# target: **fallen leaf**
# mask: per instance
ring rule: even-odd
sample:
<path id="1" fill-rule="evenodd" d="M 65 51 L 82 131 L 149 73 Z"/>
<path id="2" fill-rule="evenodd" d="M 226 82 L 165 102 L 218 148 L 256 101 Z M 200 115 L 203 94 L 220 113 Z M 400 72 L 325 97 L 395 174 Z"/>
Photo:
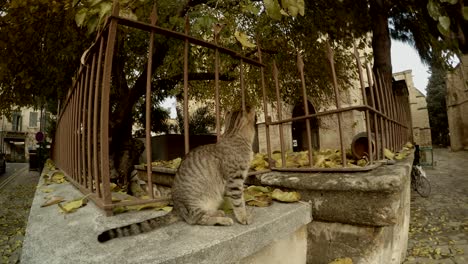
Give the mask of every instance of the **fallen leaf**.
<path id="1" fill-rule="evenodd" d="M 384 155 L 387 159 L 392 160 L 394 159 L 395 154 L 393 152 L 386 148 L 384 148 Z"/>
<path id="2" fill-rule="evenodd" d="M 134 210 L 139 211 L 147 209 L 153 209 L 160 210 L 165 207 L 170 203 L 168 202 L 152 202 L 154 203 L 149 203 L 140 205 L 136 205 L 126 206 L 128 210 Z"/>
<path id="3" fill-rule="evenodd" d="M 51 197 L 40 206 L 42 207 L 46 207 L 51 205 L 60 203 L 60 202 L 64 201 L 64 198 L 60 196 L 53 196 Z"/>
<path id="4" fill-rule="evenodd" d="M 338 258 L 328 264 L 353 264 L 353 262 L 351 258 Z"/>
<path id="5" fill-rule="evenodd" d="M 274 199 L 283 202 L 296 202 L 300 200 L 300 194 L 297 192 L 284 192 L 279 189 L 276 189 L 272 192 L 271 197 Z"/>
<path id="6" fill-rule="evenodd" d="M 270 206 L 272 202 L 272 198 L 269 196 L 268 196 L 264 195 L 266 196 L 262 196 L 254 197 L 256 198 L 245 203 L 250 206 L 262 207 L 266 207 Z"/>
<path id="7" fill-rule="evenodd" d="M 64 175 L 63 172 L 59 171 L 53 173 L 50 179 L 51 182 L 58 184 L 64 183 L 66 180 Z"/>
<path id="8" fill-rule="evenodd" d="M 79 208 L 86 205 L 87 204 L 87 200 L 86 197 L 82 197 L 69 202 L 64 203 L 62 206 L 62 204 L 58 204 L 59 208 L 61 209 L 63 213 L 70 213 L 74 212 Z"/>

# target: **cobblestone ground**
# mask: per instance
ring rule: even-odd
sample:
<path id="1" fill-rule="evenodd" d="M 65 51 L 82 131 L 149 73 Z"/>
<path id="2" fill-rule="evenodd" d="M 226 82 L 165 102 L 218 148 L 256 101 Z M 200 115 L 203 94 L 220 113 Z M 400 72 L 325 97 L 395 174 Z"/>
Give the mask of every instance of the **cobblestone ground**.
<path id="1" fill-rule="evenodd" d="M 1 176 L 0 191 L 0 254 L 1 256 L 0 263 L 19 263 L 22 245 L 30 209 L 39 177 L 39 172 L 29 172 L 25 163 L 18 171 L 12 174 L 13 178 L 7 174 Z"/>
<path id="2" fill-rule="evenodd" d="M 468 263 L 468 151 L 456 152 L 451 152 L 446 149 L 434 149 L 434 160 L 436 164 L 433 169 L 429 168 L 425 169 L 432 186 L 432 192 L 429 198 L 420 197 L 416 192 L 412 191 L 411 206 L 411 216 L 410 229 L 407 259 L 403 264 L 429 263 L 458 264 L 463 264 Z"/>

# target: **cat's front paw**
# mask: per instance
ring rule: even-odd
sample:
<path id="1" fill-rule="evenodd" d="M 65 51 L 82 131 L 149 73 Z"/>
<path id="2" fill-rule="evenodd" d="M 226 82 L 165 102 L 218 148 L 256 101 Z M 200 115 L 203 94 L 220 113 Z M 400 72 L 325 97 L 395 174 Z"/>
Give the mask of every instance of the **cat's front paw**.
<path id="1" fill-rule="evenodd" d="M 242 212 L 235 212 L 235 216 L 237 220 L 240 224 L 247 225 L 251 223 L 252 222 L 251 219 L 250 214 L 249 216 L 245 210 L 240 211 Z"/>

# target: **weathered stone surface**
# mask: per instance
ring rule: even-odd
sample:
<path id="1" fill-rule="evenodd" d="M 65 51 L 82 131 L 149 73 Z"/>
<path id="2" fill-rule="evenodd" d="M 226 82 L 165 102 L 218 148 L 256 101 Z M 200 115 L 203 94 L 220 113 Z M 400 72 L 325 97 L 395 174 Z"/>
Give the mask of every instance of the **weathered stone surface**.
<path id="1" fill-rule="evenodd" d="M 258 184 L 284 187 L 299 190 L 304 200 L 311 200 L 314 211 L 314 219 L 324 221 L 373 226 L 386 226 L 395 224 L 400 213 L 399 209 L 400 205 L 401 193 L 409 183 L 412 158 L 392 165 L 383 165 L 371 171 L 350 173 L 326 173 L 278 172 L 273 172 L 257 175 L 253 181 Z"/>
<path id="2" fill-rule="evenodd" d="M 107 218 L 92 202 L 70 214 L 62 215 L 57 206 L 41 207 L 45 196 L 50 195 L 42 192 L 38 189 L 32 205 L 21 258 L 21 263 L 127 263 L 229 263 L 236 262 L 253 255 L 278 241 L 291 239 L 295 241 L 303 236 L 294 236 L 295 232 L 311 221 L 311 206 L 306 203 L 283 204 L 278 202 L 267 208 L 249 208 L 253 216 L 253 223 L 249 225 L 235 224 L 229 227 L 211 226 L 193 226 L 181 221 L 167 227 L 136 236 L 117 239 L 102 244 L 97 241 L 97 235 L 103 230 L 136 222 L 163 214 L 158 211 L 142 211 L 135 213 L 126 213 Z M 68 200 L 82 196 L 71 184 L 65 183 L 48 187 L 55 189 L 53 194 L 63 196 Z M 303 259 L 306 254 L 304 245 L 306 241 L 299 241 L 298 244 L 302 249 Z M 282 252 L 287 255 L 291 252 Z"/>

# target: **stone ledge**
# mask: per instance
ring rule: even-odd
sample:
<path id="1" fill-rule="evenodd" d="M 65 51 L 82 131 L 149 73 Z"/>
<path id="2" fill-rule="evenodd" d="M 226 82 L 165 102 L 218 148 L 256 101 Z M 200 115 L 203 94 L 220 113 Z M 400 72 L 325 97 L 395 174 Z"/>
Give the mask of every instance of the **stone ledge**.
<path id="1" fill-rule="evenodd" d="M 267 185 L 292 189 L 300 192 L 303 199 L 312 201 L 315 221 L 334 222 L 347 224 L 382 227 L 396 225 L 401 213 L 401 206 L 400 202 L 401 196 L 410 180 L 411 165 L 413 161 L 413 155 L 409 155 L 406 159 L 391 165 L 382 165 L 371 171 L 365 172 L 342 173 L 320 172 L 283 172 L 273 171 L 257 175 L 248 179 L 248 183 L 260 185 Z"/>
<path id="2" fill-rule="evenodd" d="M 315 190 L 336 191 L 348 191 L 350 190 L 362 192 L 372 192 L 395 193 L 401 191 L 411 168 L 412 158 L 392 165 L 382 165 L 370 171 L 364 172 L 346 172 L 342 173 L 330 172 L 284 172 L 274 171 L 261 174 L 255 176 L 257 181 L 263 185 L 273 185 L 295 189 Z"/>
<path id="3" fill-rule="evenodd" d="M 106 229 L 161 215 L 163 212 L 147 211 L 129 213 L 108 217 L 91 202 L 86 206 L 69 215 L 62 215 L 56 205 L 40 208 L 47 195 L 58 195 L 70 200 L 83 195 L 70 184 L 65 183 L 57 185 L 51 185 L 47 188 L 55 189 L 53 193 L 44 193 L 38 188 L 32 205 L 25 237 L 21 259 L 22 263 L 127 263 L 236 263 L 247 257 L 251 256 L 273 242 L 289 236 L 311 221 L 311 206 L 306 203 L 285 204 L 275 203 L 271 207 L 261 208 L 248 208 L 253 215 L 253 224 L 246 226 L 238 224 L 228 227 L 191 226 L 183 222 L 176 223 L 171 226 L 136 236 L 118 239 L 102 244 L 97 241 L 97 234 Z M 43 182 L 41 178 L 39 185 Z"/>

